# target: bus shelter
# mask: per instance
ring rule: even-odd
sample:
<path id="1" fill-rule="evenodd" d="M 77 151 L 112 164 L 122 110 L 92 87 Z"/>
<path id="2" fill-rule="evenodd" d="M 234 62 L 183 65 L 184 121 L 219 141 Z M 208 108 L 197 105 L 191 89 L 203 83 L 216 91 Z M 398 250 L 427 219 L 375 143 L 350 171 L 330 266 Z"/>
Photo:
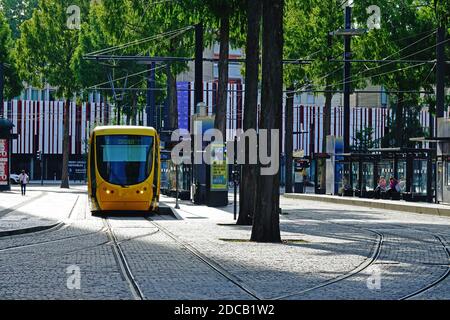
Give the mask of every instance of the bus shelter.
<path id="1" fill-rule="evenodd" d="M 436 203 L 450 204 L 450 119 L 446 118 L 437 118 L 437 128 L 435 137 L 419 137 L 410 139 L 410 141 L 414 142 L 434 144 L 436 148 L 436 155 L 435 176 L 434 183 L 435 181 L 436 198 L 435 196 Z"/>
<path id="2" fill-rule="evenodd" d="M 182 200 L 189 200 L 190 198 L 191 169 L 191 166 L 184 164 L 176 165 L 172 162 L 171 157 L 170 151 L 165 150 L 161 152 L 161 193 L 168 196 L 172 197 L 176 197 L 177 186 L 178 188 L 179 198 Z M 178 180 L 178 186 L 177 183 L 177 178 Z"/>
<path id="3" fill-rule="evenodd" d="M 388 187 L 390 178 L 397 179 L 399 186 L 399 191 L 390 195 L 390 199 L 397 200 L 402 199 L 408 201 L 425 201 L 432 202 L 434 193 L 433 177 L 433 158 L 434 150 L 430 149 L 404 148 L 382 148 L 378 149 L 372 149 L 364 153 L 354 153 L 344 154 L 342 160 L 338 160 L 341 165 L 336 167 L 343 172 L 338 172 L 342 179 L 338 194 L 345 196 L 355 196 L 363 198 L 375 198 L 377 195 L 375 191 L 382 176 L 386 181 Z M 382 192 L 381 197 L 387 196 Z"/>

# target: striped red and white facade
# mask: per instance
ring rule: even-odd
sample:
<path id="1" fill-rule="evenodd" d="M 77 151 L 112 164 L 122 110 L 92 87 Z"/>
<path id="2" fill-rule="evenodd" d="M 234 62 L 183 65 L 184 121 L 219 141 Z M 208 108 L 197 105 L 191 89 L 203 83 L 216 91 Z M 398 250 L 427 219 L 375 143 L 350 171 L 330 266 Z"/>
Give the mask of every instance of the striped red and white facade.
<path id="1" fill-rule="evenodd" d="M 3 115 L 14 123 L 13 133 L 17 135 L 17 139 L 12 141 L 12 153 L 19 155 L 32 155 L 39 151 L 46 155 L 58 155 L 62 154 L 63 133 L 63 114 L 64 102 L 60 101 L 34 101 L 14 100 L 9 102 L 5 102 L 3 108 Z M 71 155 L 80 155 L 86 152 L 86 142 L 89 134 L 92 127 L 99 124 L 110 124 L 110 119 L 109 108 L 107 104 L 85 103 L 78 105 L 71 103 L 70 108 L 69 119 L 70 123 L 69 132 L 70 137 L 69 144 Z"/>
<path id="2" fill-rule="evenodd" d="M 294 105 L 294 150 L 304 150 L 306 155 L 322 152 L 323 134 L 323 106 L 299 105 Z M 367 127 L 372 127 L 374 131 L 373 140 L 381 139 L 385 134 L 385 130 L 389 123 L 388 119 L 393 117 L 392 109 L 386 108 L 355 107 L 350 109 L 350 141 L 352 142 L 357 133 Z M 331 114 L 331 135 L 338 136 L 343 136 L 343 107 L 332 107 Z M 423 108 L 417 117 L 424 130 L 428 130 L 430 126 L 429 112 L 427 108 Z"/>
<path id="3" fill-rule="evenodd" d="M 3 108 L 3 116 L 12 121 L 14 125 L 13 133 L 17 134 L 19 138 L 12 141 L 12 147 L 13 155 L 34 155 L 39 149 L 45 155 L 62 155 L 63 127 L 63 113 L 64 101 L 42 101 L 14 100 L 9 102 L 5 102 Z M 87 150 L 86 142 L 92 128 L 98 125 L 106 125 L 115 123 L 116 111 L 106 103 L 83 103 L 79 105 L 71 103 L 69 116 L 70 126 L 70 147 L 71 155 L 83 155 Z M 300 104 L 294 104 L 294 150 L 304 150 L 306 156 L 312 153 L 321 153 L 323 138 L 323 106 Z M 350 125 L 350 138 L 352 142 L 358 131 L 370 126 L 374 129 L 374 140 L 383 137 L 385 129 L 392 114 L 391 109 L 385 108 L 355 107 L 351 108 Z M 228 85 L 229 92 L 227 104 L 227 140 L 233 140 L 236 130 L 242 128 L 244 95 L 245 86 L 238 83 Z M 331 112 L 331 134 L 337 136 L 343 136 L 343 111 L 342 107 L 334 106 Z M 213 114 L 217 103 L 217 83 L 204 83 L 204 100 L 208 106 L 208 113 Z M 184 104 L 188 114 L 194 114 L 194 101 L 193 84 L 189 83 L 186 97 L 187 101 L 179 101 L 179 105 Z M 425 130 L 430 127 L 428 111 L 425 107 L 419 114 L 419 120 Z M 147 126 L 145 108 L 142 113 L 142 125 Z M 125 115 L 121 121 L 125 124 Z"/>

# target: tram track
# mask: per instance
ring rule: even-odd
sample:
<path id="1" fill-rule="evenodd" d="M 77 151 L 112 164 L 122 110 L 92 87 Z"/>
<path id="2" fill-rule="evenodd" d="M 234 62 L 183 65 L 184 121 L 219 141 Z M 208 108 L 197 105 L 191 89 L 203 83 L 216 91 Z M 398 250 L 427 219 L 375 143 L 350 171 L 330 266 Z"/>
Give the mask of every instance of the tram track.
<path id="1" fill-rule="evenodd" d="M 367 229 L 367 231 L 374 233 L 377 237 L 371 256 L 363 261 L 360 265 L 350 271 L 345 273 L 330 280 L 324 282 L 316 286 L 285 295 L 272 298 L 274 300 L 279 300 L 289 298 L 294 296 L 301 295 L 313 291 L 332 285 L 347 279 L 356 275 L 366 270 L 375 263 L 379 258 L 384 240 L 383 234 L 376 231 Z"/>
<path id="2" fill-rule="evenodd" d="M 122 276 L 124 280 L 126 280 L 132 293 L 133 297 L 137 300 L 145 300 L 144 294 L 140 288 L 132 272 L 124 252 L 121 247 L 120 243 L 117 238 L 109 222 L 107 217 L 103 217 L 103 221 L 107 230 L 106 232 L 110 241 L 113 245 L 112 249 L 114 257 L 119 268 Z"/>
<path id="3" fill-rule="evenodd" d="M 163 233 L 170 238 L 192 255 L 220 275 L 237 286 L 246 293 L 253 298 L 257 300 L 262 300 L 262 296 L 261 298 L 256 291 L 252 289 L 244 283 L 239 279 L 230 273 L 220 266 L 217 262 L 201 253 L 201 252 L 192 246 L 188 243 L 180 239 L 160 224 L 155 221 L 149 217 L 145 217 L 146 220 L 156 227 Z"/>
<path id="4" fill-rule="evenodd" d="M 347 279 L 362 273 L 363 271 L 376 264 L 381 263 L 379 259 L 385 240 L 385 235 L 392 233 L 384 230 L 375 230 L 375 228 L 370 229 L 358 226 L 341 223 L 337 223 L 330 221 L 326 221 L 323 223 L 330 223 L 342 227 L 356 229 L 368 232 L 375 234 L 377 238 L 371 256 L 366 259 L 362 263 L 352 270 L 330 280 L 313 287 L 273 298 L 269 299 L 276 300 L 284 299 L 300 295 L 323 288 L 334 285 Z M 440 277 L 421 288 L 413 292 L 399 298 L 399 300 L 404 300 L 411 299 L 424 293 L 430 290 L 447 279 L 450 274 L 450 252 L 443 237 L 443 232 L 437 235 L 431 231 L 420 228 L 414 228 L 393 224 L 384 224 L 381 229 L 389 228 L 393 226 L 396 229 L 402 229 L 418 231 L 424 233 L 432 234 L 440 243 L 443 247 L 449 259 L 449 264 L 433 263 L 415 263 L 411 265 L 420 265 L 432 267 L 441 266 L 447 266 L 446 270 Z M 403 236 L 406 238 L 416 241 L 418 240 L 432 245 L 433 243 L 429 240 L 425 240 L 410 236 Z M 175 236 L 169 233 L 168 235 L 174 240 L 183 244 L 183 242 Z M 189 244 L 187 248 L 190 252 L 189 247 L 196 253 L 198 252 L 196 248 L 192 248 Z M 352 241 L 356 239 L 348 239 Z M 253 289 L 248 288 L 253 292 Z M 152 223 L 156 224 L 153 220 Z"/>
<path id="5" fill-rule="evenodd" d="M 447 270 L 437 279 L 424 287 L 400 298 L 399 300 L 408 300 L 418 296 L 432 289 L 447 279 L 450 274 L 450 250 L 445 241 L 441 236 L 436 236 L 436 237 L 440 242 L 444 248 L 448 258 Z"/>
<path id="6" fill-rule="evenodd" d="M 263 299 L 260 295 L 241 280 L 223 268 L 219 263 L 203 254 L 189 243 L 181 239 L 167 229 L 150 216 L 143 217 L 155 228 L 152 232 L 124 239 L 118 238 L 108 217 L 101 217 L 103 225 L 101 229 L 81 235 L 76 235 L 34 243 L 0 249 L 0 252 L 4 252 L 66 241 L 102 233 L 107 235 L 107 241 L 86 246 L 55 254 L 55 259 L 62 256 L 103 246 L 111 246 L 113 255 L 123 279 L 127 282 L 133 297 L 138 300 L 143 300 L 145 297 L 134 276 L 127 259 L 126 254 L 121 246 L 122 243 L 147 237 L 160 232 L 167 236 L 196 258 L 245 292 L 253 298 L 258 300 Z M 378 260 L 386 240 L 386 236 L 390 234 L 396 235 L 395 229 L 402 229 L 424 233 L 432 234 L 443 247 L 450 263 L 450 251 L 442 234 L 435 234 L 431 231 L 394 224 L 384 224 L 379 228 L 367 228 L 363 226 L 335 222 L 326 220 L 320 222 L 372 233 L 377 236 L 370 238 L 373 244 L 370 256 L 354 269 L 339 276 L 310 288 L 269 299 L 278 300 L 298 296 L 330 286 L 336 285 L 340 282 L 360 274 L 376 263 L 383 263 Z M 401 296 L 398 300 L 406 300 L 415 298 L 431 290 L 446 280 L 450 273 L 450 264 L 432 263 L 426 262 L 422 263 L 411 263 L 412 266 L 420 264 L 432 267 L 441 266 L 448 266 L 441 276 L 413 292 Z M 411 235 L 405 235 L 404 238 L 427 243 L 432 246 L 431 238 L 422 239 Z M 67 219 L 71 219 L 81 196 L 77 196 Z M 55 232 L 71 225 L 64 225 L 36 233 Z M 166 216 L 156 215 L 164 220 L 172 220 Z M 26 261 L 26 264 L 36 262 L 39 258 Z M 367 238 L 352 237 L 347 240 L 355 240 Z M 13 264 L 21 262 L 14 261 Z"/>
<path id="7" fill-rule="evenodd" d="M 439 277 L 435 280 L 419 289 L 413 292 L 398 298 L 398 300 L 408 300 L 418 296 L 432 289 L 447 279 L 450 274 L 450 251 L 443 236 L 447 236 L 440 233 L 437 234 L 433 232 L 422 229 L 408 227 L 396 224 L 384 224 L 383 227 L 395 227 L 392 229 L 397 229 L 412 230 L 430 234 L 440 243 L 444 250 L 446 254 L 447 258 L 447 268 L 445 272 Z M 424 265 L 432 267 L 439 266 L 444 266 L 441 264 L 430 264 L 416 263 L 413 265 Z M 404 238 L 412 240 L 417 240 L 419 238 L 402 236 Z M 370 230 L 365 228 L 356 227 L 361 229 Z M 334 223 L 340 225 L 346 225 L 339 223 Z M 393 232 L 384 232 L 388 234 Z M 419 240 L 423 242 L 427 242 L 428 241 Z"/>
<path id="8" fill-rule="evenodd" d="M 273 299 L 277 300 L 283 299 L 299 295 L 325 287 L 335 284 L 360 273 L 376 263 L 380 255 L 383 242 L 385 237 L 384 234 L 392 234 L 392 232 L 381 231 L 382 232 L 367 228 L 342 223 L 338 223 L 327 220 L 322 223 L 328 223 L 344 227 L 367 231 L 377 233 L 379 238 L 377 248 L 372 256 L 364 261 L 361 265 L 351 271 L 329 281 L 317 286 L 300 291 L 299 292 L 281 296 Z M 430 231 L 422 229 L 408 227 L 395 224 L 384 224 L 383 227 L 391 227 L 391 229 L 398 229 L 413 230 L 433 235 L 434 238 L 438 240 L 444 249 L 448 258 L 447 269 L 441 276 L 432 282 L 417 290 L 401 297 L 397 300 L 408 300 L 427 292 L 447 279 L 450 274 L 450 248 L 446 245 L 445 240 L 442 234 L 437 235 Z M 420 265 L 424 265 L 432 267 L 436 266 L 440 266 L 443 264 L 427 264 L 421 263 Z M 419 240 L 418 238 L 412 237 L 403 237 L 412 240 Z M 419 263 L 417 263 L 413 265 L 419 265 Z M 364 268 L 360 266 L 365 265 Z"/>

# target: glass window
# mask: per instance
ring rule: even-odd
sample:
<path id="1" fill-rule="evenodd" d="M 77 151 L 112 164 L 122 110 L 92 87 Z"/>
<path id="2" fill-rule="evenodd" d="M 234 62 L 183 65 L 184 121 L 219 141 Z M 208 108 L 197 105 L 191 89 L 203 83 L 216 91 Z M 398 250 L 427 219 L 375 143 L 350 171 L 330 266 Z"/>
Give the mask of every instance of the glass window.
<path id="1" fill-rule="evenodd" d="M 414 193 L 425 194 L 427 193 L 427 161 L 425 160 L 414 160 L 413 165 L 413 191 Z"/>
<path id="2" fill-rule="evenodd" d="M 32 88 L 31 96 L 31 100 L 36 101 L 39 99 L 39 90 L 33 89 Z"/>
<path id="3" fill-rule="evenodd" d="M 362 190 L 365 191 L 370 191 L 374 190 L 374 167 L 373 163 L 368 163 L 366 162 L 362 164 Z"/>
<path id="4" fill-rule="evenodd" d="M 54 90 L 49 90 L 49 95 L 48 100 L 51 101 L 56 101 L 56 91 Z"/>
<path id="5" fill-rule="evenodd" d="M 110 183 L 123 186 L 137 184 L 142 182 L 150 176 L 152 165 L 153 137 L 146 136 L 126 135 L 112 135 L 108 136 L 98 136 L 96 140 L 97 156 L 97 164 L 99 172 L 103 179 Z"/>
<path id="6" fill-rule="evenodd" d="M 401 192 L 405 192 L 406 190 L 406 168 L 407 164 L 406 161 L 398 161 L 397 168 L 397 176 L 399 185 L 401 190 L 399 191 Z"/>
<path id="7" fill-rule="evenodd" d="M 359 187 L 359 163 L 352 163 L 352 186 L 354 190 L 357 190 Z"/>
<path id="8" fill-rule="evenodd" d="M 343 194 L 346 191 L 348 191 L 352 189 L 352 185 L 350 184 L 351 180 L 351 178 L 350 163 L 343 163 L 343 164 L 340 169 L 341 169 L 341 173 L 342 181 L 340 186 L 339 187 L 339 194 Z M 342 171 L 343 169 L 343 173 Z"/>
<path id="9" fill-rule="evenodd" d="M 380 101 L 382 106 L 387 106 L 388 101 L 388 97 L 384 87 L 381 88 L 381 93 L 380 100 L 382 101 Z"/>
<path id="10" fill-rule="evenodd" d="M 379 177 L 383 177 L 388 180 L 389 178 L 394 176 L 394 165 L 393 161 L 381 161 L 378 163 Z"/>
<path id="11" fill-rule="evenodd" d="M 317 188 L 325 190 L 326 188 L 326 159 L 321 158 L 317 160 Z"/>

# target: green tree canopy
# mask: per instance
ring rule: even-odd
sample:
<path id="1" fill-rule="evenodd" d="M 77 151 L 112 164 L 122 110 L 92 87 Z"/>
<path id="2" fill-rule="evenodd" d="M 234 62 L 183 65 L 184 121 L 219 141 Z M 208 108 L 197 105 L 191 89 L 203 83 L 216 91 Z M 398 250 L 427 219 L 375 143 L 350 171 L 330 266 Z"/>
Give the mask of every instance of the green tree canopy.
<path id="1" fill-rule="evenodd" d="M 15 96 L 19 95 L 22 88 L 22 86 L 17 73 L 16 66 L 16 62 L 14 58 L 13 52 L 13 48 L 14 44 L 11 35 L 11 31 L 7 21 L 5 17 L 0 10 L 0 63 L 3 63 L 4 67 L 5 84 L 4 91 L 4 97 L 7 99 L 13 98 Z"/>
<path id="2" fill-rule="evenodd" d="M 12 31 L 12 37 L 15 39 L 20 36 L 20 30 L 19 28 L 22 23 L 30 18 L 34 9 L 37 7 L 38 0 L 0 0 L 0 9 L 4 12 L 5 16 L 8 21 Z"/>

